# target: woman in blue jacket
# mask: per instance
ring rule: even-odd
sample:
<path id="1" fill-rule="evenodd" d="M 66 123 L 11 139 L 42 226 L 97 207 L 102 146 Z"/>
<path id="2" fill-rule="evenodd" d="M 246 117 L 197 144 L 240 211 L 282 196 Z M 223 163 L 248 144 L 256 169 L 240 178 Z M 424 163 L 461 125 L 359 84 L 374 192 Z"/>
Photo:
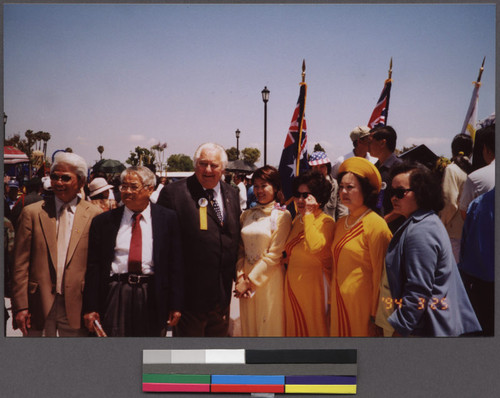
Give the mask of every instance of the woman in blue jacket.
<path id="1" fill-rule="evenodd" d="M 386 257 L 386 269 L 394 312 L 389 316 L 388 320 L 395 330 L 395 335 L 410 336 L 456 336 L 473 333 L 481 330 L 479 323 L 471 305 L 461 279 L 452 251 L 451 245 L 445 228 L 437 214 L 444 205 L 440 183 L 425 166 L 404 164 L 395 168 L 392 173 L 393 177 L 389 192 L 395 212 L 406 217 L 406 221 L 395 233 L 389 245 Z"/>

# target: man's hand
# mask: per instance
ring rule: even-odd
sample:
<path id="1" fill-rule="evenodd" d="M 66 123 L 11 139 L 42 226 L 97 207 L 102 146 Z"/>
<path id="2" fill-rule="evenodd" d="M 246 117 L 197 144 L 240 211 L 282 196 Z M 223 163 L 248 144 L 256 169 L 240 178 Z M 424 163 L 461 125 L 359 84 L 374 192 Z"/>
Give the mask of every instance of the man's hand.
<path id="1" fill-rule="evenodd" d="M 170 326 L 176 326 L 178 323 L 181 317 L 181 312 L 172 310 L 172 311 L 169 312 L 169 317 L 167 323 Z"/>
<path id="2" fill-rule="evenodd" d="M 100 317 L 98 313 L 96 312 L 90 312 L 92 313 L 87 313 L 83 316 L 85 327 L 91 332 L 95 332 L 94 325 L 94 321 L 96 320 L 100 322 Z"/>
<path id="3" fill-rule="evenodd" d="M 22 332 L 23 336 L 27 336 L 28 332 L 28 329 L 32 328 L 31 327 L 31 315 L 27 309 L 26 310 L 22 310 L 16 313 L 15 316 L 16 323 L 18 327 Z"/>

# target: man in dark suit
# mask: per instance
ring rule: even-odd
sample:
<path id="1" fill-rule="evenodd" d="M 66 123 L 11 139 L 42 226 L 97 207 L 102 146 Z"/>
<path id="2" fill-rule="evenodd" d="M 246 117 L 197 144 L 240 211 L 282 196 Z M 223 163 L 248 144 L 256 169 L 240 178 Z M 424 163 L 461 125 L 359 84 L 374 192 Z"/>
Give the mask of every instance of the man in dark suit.
<path id="1" fill-rule="evenodd" d="M 206 143 L 199 147 L 194 155 L 195 174 L 189 178 L 167 185 L 161 192 L 157 203 L 177 212 L 181 226 L 185 273 L 184 290 L 189 293 L 186 297 L 183 315 L 179 323 L 174 329 L 174 336 L 207 337 L 223 337 L 228 335 L 229 317 L 229 307 L 231 296 L 232 282 L 234 278 L 239 239 L 239 221 L 240 209 L 238 192 L 229 185 L 221 181 L 227 162 L 227 156 L 224 148 L 216 144 Z"/>
<path id="2" fill-rule="evenodd" d="M 95 331 L 95 321 L 99 322 L 108 336 L 147 337 L 164 336 L 168 325 L 174 326 L 181 316 L 183 297 L 183 280 L 182 257 L 179 226 L 177 216 L 173 211 L 150 203 L 149 198 L 155 187 L 155 176 L 148 168 L 140 166 L 128 168 L 122 173 L 120 191 L 124 206 L 104 213 L 94 219 L 90 228 L 89 243 L 89 256 L 83 296 L 83 309 L 85 325 L 90 332 Z"/>
<path id="3" fill-rule="evenodd" d="M 14 315 L 14 328 L 20 328 L 24 336 L 86 336 L 87 332 L 81 323 L 82 291 L 87 261 L 88 233 L 92 218 L 102 212 L 99 208 L 77 196 L 86 180 L 87 166 L 84 159 L 74 153 L 58 153 L 52 166 L 50 176 L 54 197 L 25 206 L 19 217 L 15 241 L 14 262 L 12 280 L 12 302 Z"/>

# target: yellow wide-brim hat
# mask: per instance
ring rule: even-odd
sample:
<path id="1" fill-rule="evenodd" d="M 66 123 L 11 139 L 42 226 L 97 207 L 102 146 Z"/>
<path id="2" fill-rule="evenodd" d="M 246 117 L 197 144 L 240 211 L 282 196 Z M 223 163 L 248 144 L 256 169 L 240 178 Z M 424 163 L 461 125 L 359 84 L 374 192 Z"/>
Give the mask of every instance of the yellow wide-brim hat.
<path id="1" fill-rule="evenodd" d="M 354 156 L 344 161 L 339 167 L 338 174 L 345 172 L 350 172 L 355 174 L 359 176 L 367 178 L 369 180 L 370 184 L 376 191 L 377 193 L 381 190 L 382 181 L 380 173 L 373 163 L 364 158 Z"/>

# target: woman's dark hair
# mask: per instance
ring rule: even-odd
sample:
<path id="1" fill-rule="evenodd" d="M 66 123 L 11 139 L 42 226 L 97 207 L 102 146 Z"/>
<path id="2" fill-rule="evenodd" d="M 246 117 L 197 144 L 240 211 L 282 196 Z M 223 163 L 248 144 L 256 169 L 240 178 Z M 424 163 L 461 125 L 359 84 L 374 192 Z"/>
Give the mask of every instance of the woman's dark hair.
<path id="1" fill-rule="evenodd" d="M 298 193 L 298 189 L 300 185 L 306 185 L 311 193 L 315 198 L 321 209 L 330 200 L 332 187 L 331 183 L 329 182 L 323 174 L 317 171 L 310 170 L 294 178 L 292 182 L 292 191 L 294 196 Z"/>
<path id="2" fill-rule="evenodd" d="M 354 175 L 358 181 L 360 185 L 363 198 L 363 203 L 372 210 L 376 210 L 376 208 L 378 197 L 378 193 L 376 192 L 376 188 L 372 186 L 367 178 L 351 172 L 347 171 L 341 173 L 337 176 L 337 180 L 339 184 L 339 186 L 344 175 L 350 173 Z M 340 187 L 339 188 L 340 193 Z"/>
<path id="3" fill-rule="evenodd" d="M 279 173 L 277 169 L 272 166 L 267 165 L 258 169 L 253 173 L 252 178 L 252 185 L 254 184 L 256 179 L 261 179 L 267 182 L 272 185 L 275 191 L 275 195 L 274 199 L 281 203 L 283 202 L 283 196 L 280 191 L 281 191 L 281 181 Z"/>
<path id="4" fill-rule="evenodd" d="M 399 174 L 410 173 L 410 189 L 414 192 L 417 204 L 419 209 L 428 210 L 432 210 L 437 213 L 444 208 L 444 202 L 441 184 L 439 179 L 431 170 L 419 163 L 403 163 L 394 167 L 391 171 L 391 182 L 394 177 Z"/>
<path id="5" fill-rule="evenodd" d="M 452 153 L 452 161 L 460 167 L 465 173 L 469 174 L 472 170 L 472 165 L 470 161 L 470 157 L 473 148 L 473 144 L 471 136 L 464 134 L 459 134 L 454 137 L 451 145 Z"/>

